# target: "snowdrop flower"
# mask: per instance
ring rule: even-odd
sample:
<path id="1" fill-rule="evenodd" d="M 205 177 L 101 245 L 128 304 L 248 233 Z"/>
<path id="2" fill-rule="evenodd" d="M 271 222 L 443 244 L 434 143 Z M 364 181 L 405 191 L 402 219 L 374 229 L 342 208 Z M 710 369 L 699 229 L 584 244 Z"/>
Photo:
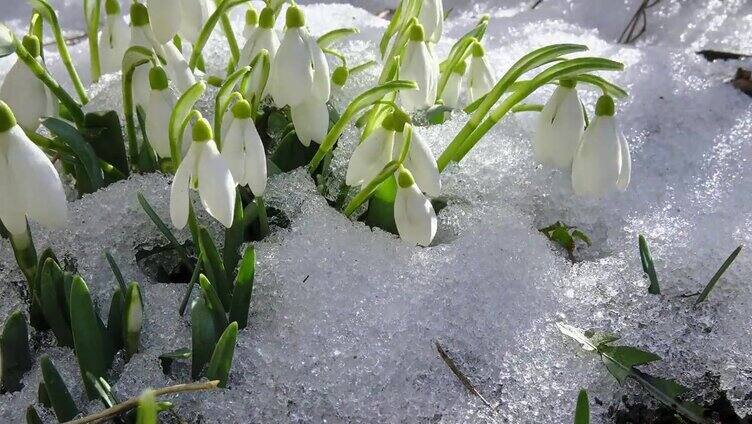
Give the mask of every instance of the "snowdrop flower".
<path id="1" fill-rule="evenodd" d="M 437 232 L 437 217 L 431 202 L 420 191 L 410 171 L 403 167 L 398 171 L 397 180 L 397 191 L 394 204 L 394 218 L 400 238 L 406 242 L 414 245 L 429 246 Z"/>
<path id="2" fill-rule="evenodd" d="M 631 176 L 631 159 L 628 145 L 623 135 L 619 130 L 614 117 L 615 113 L 614 101 L 610 96 L 605 95 L 598 99 L 596 107 L 596 116 L 585 131 L 575 155 L 572 166 L 572 180 L 574 192 L 578 195 L 596 197 L 603 195 L 616 190 L 623 191 L 628 187 Z"/>
<path id="3" fill-rule="evenodd" d="M 287 105 L 293 107 L 314 99 L 323 104 L 330 98 L 330 82 L 329 67 L 323 52 L 305 26 L 305 18 L 301 9 L 296 6 L 290 6 L 286 12 L 286 30 L 282 41 L 277 51 L 272 65 L 271 88 L 270 92 L 276 104 L 280 107 Z"/>
<path id="4" fill-rule="evenodd" d="M 452 70 L 450 76 L 448 77 L 446 85 L 442 94 L 442 99 L 444 104 L 449 107 L 456 109 L 459 107 L 459 101 L 463 79 L 467 66 L 465 61 L 460 61 Z"/>
<path id="5" fill-rule="evenodd" d="M 194 74 L 191 70 L 187 61 L 183 55 L 173 42 L 171 40 L 162 46 L 166 63 L 166 70 L 179 92 L 183 93 L 196 83 L 196 79 Z"/>
<path id="6" fill-rule="evenodd" d="M 346 184 L 349 186 L 362 186 L 367 184 L 377 176 L 392 159 L 396 135 L 396 131 L 398 127 L 403 128 L 406 121 L 402 122 L 396 122 L 395 114 L 391 114 L 384 119 L 380 127 L 376 129 L 357 146 L 351 156 L 346 173 Z M 400 117 L 405 114 L 399 114 Z"/>
<path id="7" fill-rule="evenodd" d="M 27 229 L 26 216 L 48 227 L 62 227 L 67 220 L 67 206 L 65 194 L 57 171 L 43 151 L 30 140 L 17 122 L 13 113 L 7 104 L 0 100 L 0 200 L 0 219 L 10 233 L 14 235 L 25 234 Z"/>
<path id="8" fill-rule="evenodd" d="M 182 13 L 181 20 L 180 33 L 181 37 L 188 41 L 189 43 L 194 44 L 197 40 L 206 22 L 213 12 L 213 2 L 210 0 L 180 0 Z"/>
<path id="9" fill-rule="evenodd" d="M 152 50 L 154 45 L 150 25 L 150 19 L 148 9 L 143 4 L 137 3 L 133 3 L 130 10 L 131 24 L 131 47 L 138 46 Z M 135 104 L 143 106 L 147 104 L 150 93 L 149 78 L 149 68 L 143 65 L 136 68 L 133 75 L 133 96 Z"/>
<path id="10" fill-rule="evenodd" d="M 151 21 L 151 27 L 156 40 L 160 44 L 164 44 L 173 39 L 177 34 L 181 28 L 182 8 L 182 0 L 149 0 L 148 5 Z"/>
<path id="11" fill-rule="evenodd" d="M 472 103 L 486 94 L 493 88 L 495 84 L 493 72 L 486 58 L 484 49 L 480 43 L 475 43 L 472 48 L 472 52 L 468 71 L 467 82 L 467 87 L 468 103 Z"/>
<path id="12" fill-rule="evenodd" d="M 402 106 L 409 112 L 428 107 L 435 103 L 439 71 L 439 66 L 425 42 L 425 32 L 422 25 L 416 24 L 410 30 L 410 39 L 407 44 L 400 72 L 401 79 L 414 81 L 418 86 L 417 90 L 401 91 L 399 94 Z"/>
<path id="13" fill-rule="evenodd" d="M 250 104 L 245 100 L 240 100 L 232 107 L 232 118 L 227 131 L 223 133 L 222 156 L 228 165 L 236 184 L 241 186 L 248 185 L 255 196 L 263 196 L 267 181 L 267 171 L 264 147 L 253 121 Z"/>
<path id="14" fill-rule="evenodd" d="M 583 134 L 585 125 L 584 111 L 576 90 L 576 82 L 571 80 L 562 80 L 557 88 L 539 115 L 536 134 L 533 140 L 534 154 L 535 159 L 541 163 L 563 169 L 569 169 Z"/>
<path id="15" fill-rule="evenodd" d="M 17 60 L 5 77 L 0 88 L 0 98 L 15 112 L 15 121 L 25 130 L 34 132 L 39 128 L 41 118 L 46 117 L 57 116 L 58 102 L 50 90 L 35 76 L 22 60 Z M 41 50 L 40 42 L 35 36 L 26 35 L 22 42 L 25 49 L 39 62 L 43 64 L 40 54 Z"/>
<path id="16" fill-rule="evenodd" d="M 118 0 L 107 0 L 105 4 L 106 20 L 104 28 L 100 35 L 99 45 L 100 47 L 100 62 L 103 73 L 113 73 L 121 70 L 123 56 L 130 44 L 130 29 L 124 18 L 121 14 L 121 9 Z"/>
<path id="17" fill-rule="evenodd" d="M 305 147 L 310 146 L 311 141 L 319 143 L 325 138 L 329 128 L 329 111 L 326 103 L 320 101 L 316 98 L 312 98 L 300 104 L 291 107 L 291 112 L 293 124 L 298 138 Z"/>
<path id="18" fill-rule="evenodd" d="M 424 27 L 426 36 L 426 41 L 432 43 L 438 43 L 442 35 L 443 30 L 444 10 L 442 0 L 424 0 L 422 4 L 418 17 L 419 23 Z"/>
<path id="19" fill-rule="evenodd" d="M 243 31 L 243 37 L 248 40 L 253 37 L 253 34 L 256 30 L 258 26 L 259 20 L 258 12 L 252 6 L 246 11 L 245 18 L 245 23 Z"/>
<path id="20" fill-rule="evenodd" d="M 274 63 L 275 58 L 280 45 L 280 42 L 274 27 L 275 18 L 273 9 L 267 7 L 262 10 L 259 20 L 259 26 L 247 40 L 241 52 L 239 62 L 241 66 L 249 66 L 259 53 L 266 49 L 270 63 Z M 262 67 L 258 66 L 253 68 L 251 72 L 250 83 L 247 90 L 244 94 L 246 98 L 250 99 L 254 93 L 253 91 L 258 87 L 263 74 Z M 266 84 L 262 98 L 269 94 L 270 84 Z"/>
<path id="21" fill-rule="evenodd" d="M 149 77 L 151 90 L 148 104 L 145 110 L 146 131 L 150 144 L 159 157 L 164 158 L 171 158 L 169 134 L 169 124 L 172 111 L 177 100 L 174 94 L 169 90 L 167 76 L 165 70 L 160 67 L 155 67 L 150 70 Z"/>
<path id="22" fill-rule="evenodd" d="M 235 185 L 232 174 L 217 148 L 209 122 L 202 118 L 193 125 L 192 132 L 193 141 L 186 155 L 175 174 L 171 187 L 170 208 L 170 215 L 174 226 L 179 229 L 184 228 L 187 223 L 189 212 L 189 189 L 198 190 L 204 209 L 228 229 L 232 225 L 235 202 Z"/>
<path id="23" fill-rule="evenodd" d="M 427 144 L 417 131 L 413 130 L 410 146 L 406 157 L 402 165 L 409 170 L 414 178 L 415 182 L 421 191 L 432 197 L 440 196 L 441 186 L 440 175 L 436 160 Z M 398 158 L 403 146 L 404 139 L 402 131 L 398 131 L 395 138 L 393 158 Z"/>

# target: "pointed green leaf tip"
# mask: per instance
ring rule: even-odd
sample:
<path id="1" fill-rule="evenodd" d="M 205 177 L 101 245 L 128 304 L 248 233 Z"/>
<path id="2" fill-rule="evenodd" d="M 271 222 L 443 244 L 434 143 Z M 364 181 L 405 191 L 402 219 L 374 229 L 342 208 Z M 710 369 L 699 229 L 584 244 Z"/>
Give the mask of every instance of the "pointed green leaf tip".
<path id="1" fill-rule="evenodd" d="M 105 10 L 107 15 L 119 15 L 121 10 L 120 4 L 118 0 L 106 0 L 105 5 Z"/>
<path id="2" fill-rule="evenodd" d="M 213 139 L 213 133 L 210 123 L 204 118 L 200 118 L 193 127 L 192 132 L 192 136 L 194 141 L 201 142 L 205 142 Z"/>
<path id="3" fill-rule="evenodd" d="M 286 14 L 286 26 L 289 28 L 297 28 L 305 26 L 305 15 L 299 7 L 295 6 L 292 6 L 287 9 Z"/>
<path id="4" fill-rule="evenodd" d="M 132 25 L 136 27 L 144 26 L 149 24 L 149 15 L 148 10 L 146 6 L 140 3 L 133 3 L 130 9 L 130 13 L 131 21 Z"/>
<path id="5" fill-rule="evenodd" d="M 14 115 L 12 111 L 8 105 L 4 102 L 0 100 L 0 133 L 4 133 L 12 128 L 16 125 L 16 120 Z"/>
<path id="6" fill-rule="evenodd" d="M 615 116 L 615 106 L 614 101 L 612 97 L 608 95 L 602 95 L 598 100 L 596 106 L 596 116 Z"/>
<path id="7" fill-rule="evenodd" d="M 271 7 L 265 7 L 261 12 L 259 16 L 259 25 L 261 28 L 270 29 L 274 27 L 275 20 L 274 11 Z"/>
<path id="8" fill-rule="evenodd" d="M 485 55 L 485 51 L 483 47 L 480 43 L 481 42 L 475 41 L 477 42 L 473 43 L 472 52 L 473 57 L 482 57 Z"/>
<path id="9" fill-rule="evenodd" d="M 590 414 L 589 401 L 587 391 L 583 389 L 579 393 L 576 405 L 574 420 L 574 424 L 590 424 Z"/>
<path id="10" fill-rule="evenodd" d="M 340 86 L 344 86 L 349 76 L 349 70 L 344 66 L 338 66 L 334 71 L 332 75 L 332 80 L 336 85 Z"/>
<path id="11" fill-rule="evenodd" d="M 410 171 L 403 167 L 400 167 L 398 177 L 398 183 L 401 188 L 407 188 L 411 187 L 414 183 L 414 179 Z"/>
<path id="12" fill-rule="evenodd" d="M 32 35 L 24 35 L 22 42 L 23 47 L 27 50 L 30 55 L 36 58 L 36 57 L 40 56 L 41 52 L 41 45 L 39 40 L 36 36 Z"/>
<path id="13" fill-rule="evenodd" d="M 424 42 L 425 40 L 425 32 L 424 27 L 420 24 L 416 24 L 411 27 L 409 37 L 410 35 L 410 40 L 416 42 Z"/>
<path id="14" fill-rule="evenodd" d="M 242 99 L 235 104 L 232 109 L 233 116 L 237 119 L 247 119 L 251 118 L 251 114 L 252 110 L 249 102 L 244 99 Z"/>
<path id="15" fill-rule="evenodd" d="M 258 25 L 259 19 L 259 15 L 255 8 L 250 7 L 246 12 L 245 17 L 245 21 L 246 25 L 254 27 Z"/>
<path id="16" fill-rule="evenodd" d="M 151 89 L 154 90 L 161 91 L 167 89 L 168 85 L 168 80 L 167 75 L 164 69 L 160 66 L 156 66 L 151 69 L 149 73 L 149 80 Z"/>

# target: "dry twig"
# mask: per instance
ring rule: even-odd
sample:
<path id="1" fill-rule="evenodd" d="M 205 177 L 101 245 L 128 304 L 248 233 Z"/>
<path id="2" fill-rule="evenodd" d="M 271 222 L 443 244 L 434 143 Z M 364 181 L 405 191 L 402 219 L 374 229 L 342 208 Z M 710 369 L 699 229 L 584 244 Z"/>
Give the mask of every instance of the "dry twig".
<path id="1" fill-rule="evenodd" d="M 436 340 L 435 345 L 441 358 L 469 392 L 477 397 L 488 407 L 494 412 L 495 407 L 490 404 L 475 387 L 466 375 L 459 369 L 440 344 Z"/>
<path id="2" fill-rule="evenodd" d="M 662 0 L 642 0 L 640 5 L 635 13 L 630 20 L 618 39 L 618 42 L 624 44 L 629 44 L 633 42 L 643 35 L 647 27 L 647 10 L 658 4 Z"/>

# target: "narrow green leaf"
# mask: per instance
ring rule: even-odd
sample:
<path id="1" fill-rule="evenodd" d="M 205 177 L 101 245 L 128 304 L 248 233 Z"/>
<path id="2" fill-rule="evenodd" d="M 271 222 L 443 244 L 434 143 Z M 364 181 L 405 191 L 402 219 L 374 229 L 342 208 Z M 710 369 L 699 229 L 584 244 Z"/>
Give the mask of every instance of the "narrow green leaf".
<path id="1" fill-rule="evenodd" d="M 51 406 L 54 411 L 57 418 L 60 422 L 65 422 L 73 419 L 79 412 L 69 391 L 62 378 L 52 362 L 47 356 L 43 356 L 40 361 L 42 375 Z"/>
<path id="2" fill-rule="evenodd" d="M 196 69 L 204 47 L 212 33 L 218 21 L 223 20 L 222 25 L 225 32 L 225 36 L 230 47 L 232 58 L 236 63 L 239 58 L 239 51 L 236 40 L 234 43 L 234 34 L 231 34 L 232 30 L 226 15 L 231 9 L 239 5 L 251 1 L 249 0 L 223 0 L 218 4 L 216 9 L 209 17 L 203 27 L 196 42 L 193 46 L 192 53 L 189 60 L 189 66 L 191 70 Z"/>
<path id="3" fill-rule="evenodd" d="M 70 326 L 69 318 L 66 314 L 66 309 L 65 304 L 67 301 L 65 296 L 64 277 L 63 272 L 52 258 L 48 258 L 44 263 L 41 273 L 40 288 L 40 296 L 42 311 L 45 319 L 52 329 L 59 346 L 73 347 L 73 338 Z"/>
<path id="4" fill-rule="evenodd" d="M 215 320 L 212 312 L 209 308 L 204 297 L 200 296 L 194 302 L 191 309 L 191 330 L 192 334 L 191 367 L 191 375 L 193 380 L 198 380 L 201 376 L 206 365 L 210 359 L 215 345 L 222 330 L 216 327 Z"/>
<path id="5" fill-rule="evenodd" d="M 105 256 L 112 271 L 115 277 L 119 287 L 122 293 L 124 293 L 127 291 L 127 287 L 124 278 L 120 269 L 116 262 L 112 256 L 108 251 L 105 251 Z"/>
<path id="6" fill-rule="evenodd" d="M 712 291 L 719 280 L 732 264 L 738 255 L 744 247 L 740 245 L 739 247 L 735 249 L 718 270 L 713 276 L 704 289 L 700 295 L 694 305 L 696 305 L 706 300 L 710 293 Z"/>
<path id="7" fill-rule="evenodd" d="M 650 250 L 647 242 L 643 235 L 639 235 L 638 241 L 640 257 L 643 270 L 650 280 L 650 284 L 647 291 L 651 294 L 660 294 L 660 286 Z"/>
<path id="8" fill-rule="evenodd" d="M 230 100 L 237 84 L 246 75 L 250 73 L 251 68 L 247 66 L 235 71 L 226 78 L 218 91 L 215 98 L 214 137 L 218 147 L 221 151 L 222 131 L 222 120 L 229 106 Z"/>
<path id="9" fill-rule="evenodd" d="M 217 327 L 220 331 L 224 329 L 228 323 L 225 309 L 214 287 L 206 277 L 205 275 L 201 274 L 199 278 L 199 283 L 202 290 L 203 297 L 205 298 L 207 305 L 210 309 Z"/>
<path id="10" fill-rule="evenodd" d="M 618 380 L 622 385 L 628 376 L 629 378 L 633 366 L 641 365 L 660 360 L 660 356 L 629 346 L 610 346 L 600 345 L 599 349 L 605 365 L 611 374 Z"/>
<path id="11" fill-rule="evenodd" d="M 229 309 L 232 295 L 230 285 L 227 278 L 227 274 L 221 257 L 211 236 L 205 227 L 200 227 L 199 234 L 200 247 L 203 259 L 203 267 L 206 271 L 207 277 L 216 291 L 225 310 Z"/>
<path id="12" fill-rule="evenodd" d="M 70 298 L 71 320 L 76 354 L 87 394 L 90 400 L 96 399 L 97 394 L 96 390 L 86 376 L 88 372 L 98 378 L 104 378 L 109 365 L 109 351 L 103 347 L 110 344 L 103 331 L 103 325 L 96 312 L 87 285 L 81 277 L 76 276 L 73 281 Z"/>
<path id="13" fill-rule="evenodd" d="M 26 421 L 26 424 L 43 424 L 43 422 L 37 412 L 33 405 L 28 405 L 25 417 Z"/>
<path id="14" fill-rule="evenodd" d="M 624 89 L 599 76 L 595 75 L 587 74 L 582 74 L 574 78 L 576 81 L 586 83 L 595 86 L 599 88 L 606 94 L 619 98 L 623 98 L 628 97 L 628 92 Z"/>
<path id="15" fill-rule="evenodd" d="M 582 389 L 579 393 L 576 406 L 574 417 L 574 424 L 590 424 L 590 412 L 588 395 L 586 390 Z"/>
<path id="16" fill-rule="evenodd" d="M 223 263 L 226 273 L 226 280 L 231 281 L 233 280 L 238 263 L 240 259 L 240 248 L 244 240 L 245 231 L 244 218 L 244 211 L 241 197 L 239 193 L 236 196 L 236 201 L 233 222 L 232 226 L 225 230 L 225 234 L 223 252 Z"/>
<path id="17" fill-rule="evenodd" d="M 232 299 L 232 305 L 230 309 L 229 320 L 237 322 L 240 329 L 245 328 L 248 322 L 248 316 L 252 294 L 254 281 L 256 261 L 254 247 L 250 245 L 246 248 L 236 279 Z"/>
<path id="18" fill-rule="evenodd" d="M 0 338 L 0 386 L 7 392 L 14 392 L 19 390 L 23 387 L 22 380 L 25 373 L 31 369 L 32 365 L 30 347 L 29 349 L 28 328 L 25 317 L 20 310 L 16 310 L 10 314 L 5 323 Z"/>
<path id="19" fill-rule="evenodd" d="M 136 424 L 157 424 L 157 406 L 153 390 L 148 390 L 140 396 L 137 411 L 137 417 Z"/>
<path id="20" fill-rule="evenodd" d="M 99 112 L 87 113 L 84 118 L 84 128 L 82 132 L 87 141 L 92 147 L 98 158 L 112 165 L 123 177 L 127 177 L 130 173 L 122 126 L 121 127 L 120 118 L 117 112 L 111 110 L 104 112 Z M 106 181 L 107 184 L 115 181 Z"/>
<path id="21" fill-rule="evenodd" d="M 41 123 L 68 146 L 73 152 L 84 168 L 88 182 L 93 192 L 99 189 L 103 186 L 103 174 L 99 164 L 99 160 L 92 147 L 76 129 L 64 121 L 56 118 L 46 118 Z"/>
<path id="22" fill-rule="evenodd" d="M 332 44 L 341 39 L 351 35 L 358 34 L 360 31 L 356 28 L 340 28 L 331 31 L 321 36 L 317 39 L 317 43 L 320 48 L 323 49 L 330 47 Z"/>
<path id="23" fill-rule="evenodd" d="M 44 381 L 40 381 L 39 384 L 37 392 L 37 396 L 38 402 L 42 405 L 46 407 L 51 408 L 51 403 L 46 388 L 44 384 Z"/>
<path id="24" fill-rule="evenodd" d="M 115 351 L 119 350 L 125 346 L 125 342 L 124 338 L 125 332 L 125 324 L 124 320 L 125 314 L 125 301 L 123 293 L 119 287 L 116 287 L 111 299 L 110 307 L 108 316 L 107 331 Z"/>
<path id="25" fill-rule="evenodd" d="M 206 89 L 206 83 L 199 81 L 185 91 L 177 101 L 172 111 L 169 124 L 168 131 L 170 143 L 171 154 L 171 158 L 173 166 L 173 171 L 176 171 L 182 158 L 182 138 L 180 135 L 184 122 L 189 116 L 195 104 Z"/>
<path id="26" fill-rule="evenodd" d="M 230 373 L 237 338 L 238 326 L 238 322 L 232 322 L 224 331 L 216 345 L 207 369 L 206 376 L 209 380 L 219 380 L 219 387 L 226 388 Z"/>
<path id="27" fill-rule="evenodd" d="M 188 258 L 188 254 L 183 245 L 179 243 L 174 235 L 163 221 L 159 217 L 140 191 L 137 195 L 138 200 L 143 209 L 155 225 L 168 240 L 173 248 L 179 255 L 184 264 L 190 269 L 193 269 L 193 266 Z"/>
<path id="28" fill-rule="evenodd" d="M 87 374 L 87 378 L 91 383 L 94 387 L 100 400 L 106 408 L 110 408 L 114 406 L 119 403 L 113 394 L 110 386 L 107 381 L 103 378 L 97 378 L 90 374 Z"/>
<path id="29" fill-rule="evenodd" d="M 202 271 L 202 266 L 203 260 L 201 254 L 192 273 L 191 279 L 186 289 L 186 292 L 184 296 L 179 309 L 179 313 L 181 316 L 184 314 L 191 297 L 192 292 L 195 285 L 198 281 L 200 275 Z"/>

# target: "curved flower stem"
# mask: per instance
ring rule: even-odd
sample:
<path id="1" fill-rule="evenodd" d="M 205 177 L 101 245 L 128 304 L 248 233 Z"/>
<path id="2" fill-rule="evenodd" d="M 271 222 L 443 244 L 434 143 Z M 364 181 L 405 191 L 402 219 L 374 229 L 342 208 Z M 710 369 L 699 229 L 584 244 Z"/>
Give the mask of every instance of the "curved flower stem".
<path id="1" fill-rule="evenodd" d="M 467 39 L 472 38 L 478 41 L 482 40 L 485 34 L 490 17 L 487 13 L 480 18 L 478 23 L 475 27 L 460 38 L 455 43 L 451 48 L 446 60 L 443 61 L 440 65 L 440 71 L 443 73 L 448 70 L 452 69 L 449 65 L 450 59 L 456 56 L 457 50 L 461 48 L 463 44 L 465 44 Z"/>
<path id="2" fill-rule="evenodd" d="M 345 37 L 356 34 L 360 32 L 357 28 L 340 28 L 331 31 L 321 36 L 317 39 L 317 43 L 321 49 L 325 49 L 327 48 L 337 41 Z"/>
<path id="3" fill-rule="evenodd" d="M 614 97 L 621 98 L 628 97 L 627 91 L 621 87 L 599 76 L 588 74 L 582 74 L 572 79 L 578 82 L 582 82 L 599 88 L 604 95 L 610 95 Z"/>
<path id="4" fill-rule="evenodd" d="M 352 75 L 362 72 L 375 65 L 376 65 L 377 62 L 373 60 L 369 60 L 369 61 L 363 63 L 359 65 L 357 65 L 349 69 L 349 74 Z"/>
<path id="5" fill-rule="evenodd" d="M 519 103 L 510 110 L 514 113 L 527 112 L 541 112 L 545 106 L 541 104 Z"/>
<path id="6" fill-rule="evenodd" d="M 347 67 L 347 62 L 346 58 L 343 53 L 340 52 L 336 50 L 328 48 L 322 48 L 322 51 L 326 54 L 328 54 L 335 57 L 336 58 L 341 62 L 342 66 Z"/>
<path id="7" fill-rule="evenodd" d="M 238 62 L 240 54 L 238 44 L 226 13 L 232 8 L 241 4 L 249 2 L 251 0 L 223 0 L 218 4 L 216 9 L 208 19 L 201 31 L 196 43 L 194 43 L 193 48 L 189 62 L 189 66 L 192 71 L 196 68 L 202 52 L 218 21 L 221 21 L 234 63 Z"/>
<path id="8" fill-rule="evenodd" d="M 194 114 L 193 107 L 197 101 L 206 89 L 206 85 L 203 81 L 199 81 L 191 87 L 179 98 L 174 107 L 171 114 L 168 130 L 170 143 L 171 159 L 173 167 L 173 172 L 176 172 L 182 158 L 182 135 L 189 118 Z"/>
<path id="9" fill-rule="evenodd" d="M 23 46 L 19 39 L 13 34 L 13 43 L 18 59 L 25 63 L 35 76 L 44 83 L 66 108 L 70 113 L 77 127 L 82 127 L 84 123 L 84 113 L 81 107 L 57 82 L 51 75 Z"/>
<path id="10" fill-rule="evenodd" d="M 99 46 L 98 33 L 101 9 L 101 0 L 84 0 L 83 4 L 84 10 L 84 15 L 86 22 L 86 29 L 89 45 L 91 69 L 91 78 L 93 82 L 97 82 L 101 75 L 101 68 L 99 50 Z"/>
<path id="11" fill-rule="evenodd" d="M 28 33 L 35 36 L 39 40 L 41 44 L 44 38 L 43 30 L 44 20 L 42 16 L 38 12 L 34 11 L 31 16 L 29 26 Z M 44 62 L 44 49 L 40 47 L 40 55 Z"/>
<path id="12" fill-rule="evenodd" d="M 137 407 L 141 396 L 138 396 L 104 410 L 95 414 L 67 422 L 66 424 L 87 424 L 98 423 L 117 416 L 121 414 Z M 186 384 L 180 384 L 153 390 L 153 396 L 159 396 L 178 393 L 212 390 L 218 388 L 219 380 Z"/>
<path id="13" fill-rule="evenodd" d="M 357 209 L 361 205 L 369 199 L 382 183 L 394 174 L 398 170 L 400 165 L 399 161 L 392 161 L 386 165 L 380 174 L 379 174 L 360 191 L 348 204 L 343 212 L 345 216 L 350 217 Z"/>
<path id="14" fill-rule="evenodd" d="M 65 66 L 82 104 L 87 104 L 89 100 L 84 87 L 73 64 L 55 12 L 46 0 L 28 0 L 34 10 L 47 20 L 51 27 L 61 59 Z"/>
<path id="15" fill-rule="evenodd" d="M 269 233 L 269 228 L 267 212 L 265 202 L 262 196 L 256 196 L 256 202 L 258 214 L 258 219 L 260 228 L 260 232 L 263 238 Z"/>
<path id="16" fill-rule="evenodd" d="M 215 142 L 217 143 L 217 147 L 221 149 L 221 142 L 222 120 L 227 109 L 234 98 L 239 97 L 242 98 L 242 94 L 233 91 L 238 82 L 246 75 L 250 72 L 251 68 L 248 66 L 237 70 L 227 77 L 219 89 L 215 99 L 214 131 L 215 135 Z"/>
<path id="17" fill-rule="evenodd" d="M 452 153 L 452 161 L 459 162 L 475 146 L 482 137 L 518 103 L 522 101 L 537 89 L 553 80 L 568 77 L 575 77 L 580 74 L 597 70 L 616 71 L 623 69 L 623 64 L 606 59 L 589 57 L 583 57 L 559 63 L 543 71 L 523 87 L 506 97 L 496 109 L 474 129 L 467 137 L 461 140 L 456 149 Z"/>
<path id="18" fill-rule="evenodd" d="M 460 62 L 465 61 L 471 52 L 474 44 L 478 43 L 477 39 L 471 37 L 463 40 L 456 50 L 455 54 L 451 56 L 447 59 L 448 66 L 440 74 L 440 78 L 437 87 L 436 103 L 440 100 L 450 77 L 454 69 Z"/>
<path id="19" fill-rule="evenodd" d="M 349 122 L 354 118 L 357 113 L 384 97 L 388 93 L 402 89 L 407 90 L 417 88 L 417 85 L 411 81 L 396 80 L 385 83 L 368 90 L 356 97 L 347 107 L 328 133 L 320 145 L 318 150 L 309 164 L 309 170 L 312 174 L 316 170 L 325 156 L 329 153 Z"/>

